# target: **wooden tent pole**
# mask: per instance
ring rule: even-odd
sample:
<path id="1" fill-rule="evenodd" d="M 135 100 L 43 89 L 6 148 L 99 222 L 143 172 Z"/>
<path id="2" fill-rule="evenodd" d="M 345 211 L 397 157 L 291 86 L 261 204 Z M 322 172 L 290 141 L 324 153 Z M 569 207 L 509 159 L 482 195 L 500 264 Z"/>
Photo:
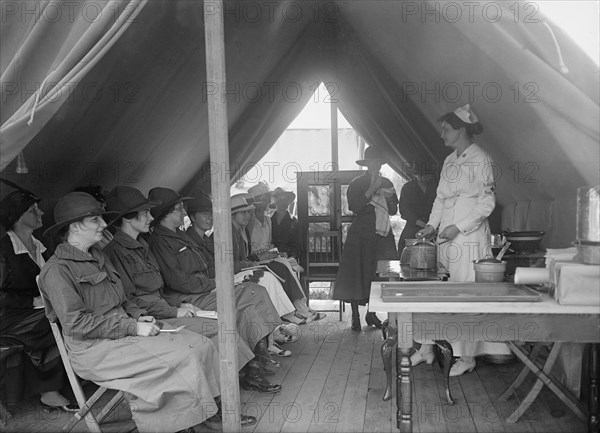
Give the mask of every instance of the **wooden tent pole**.
<path id="1" fill-rule="evenodd" d="M 207 83 L 215 86 L 219 90 L 207 95 L 210 153 L 210 160 L 217 170 L 211 170 L 211 183 L 213 199 L 216 275 L 220 362 L 221 394 L 223 414 L 223 431 L 232 432 L 241 432 L 240 413 L 241 413 L 236 338 L 236 323 L 233 281 L 234 270 L 231 255 L 226 253 L 232 251 L 232 229 L 230 205 L 229 156 L 227 109 L 225 94 L 226 84 L 223 7 L 223 0 L 213 0 L 204 3 L 207 77 Z"/>

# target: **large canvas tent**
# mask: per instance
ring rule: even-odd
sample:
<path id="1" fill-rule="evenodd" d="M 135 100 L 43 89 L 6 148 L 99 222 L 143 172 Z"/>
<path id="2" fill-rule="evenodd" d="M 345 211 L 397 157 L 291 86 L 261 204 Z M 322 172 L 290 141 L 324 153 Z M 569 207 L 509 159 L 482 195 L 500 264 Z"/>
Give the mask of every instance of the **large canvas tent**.
<path id="1" fill-rule="evenodd" d="M 207 82 L 204 48 L 204 16 L 214 12 L 215 3 L 192 0 L 2 1 L 1 46 L 1 175 L 51 200 L 82 184 L 98 183 L 108 190 L 117 184 L 132 184 L 145 192 L 157 185 L 187 191 L 209 187 L 211 173 L 227 183 L 260 159 L 302 109 L 319 83 L 324 82 L 339 102 L 340 110 L 368 143 L 384 147 L 392 166 L 402 172 L 413 162 L 441 162 L 447 153 L 439 136 L 438 116 L 465 103 L 472 104 L 486 131 L 477 140 L 495 159 L 503 228 L 546 230 L 545 246 L 567 246 L 575 238 L 576 188 L 600 184 L 599 69 L 565 33 L 544 18 L 533 2 L 287 1 L 261 2 L 230 1 L 225 4 L 225 35 L 229 144 L 232 167 L 230 171 L 209 162 L 207 95 L 216 92 L 223 83 Z M 25 162 L 29 174 L 16 174 Z"/>

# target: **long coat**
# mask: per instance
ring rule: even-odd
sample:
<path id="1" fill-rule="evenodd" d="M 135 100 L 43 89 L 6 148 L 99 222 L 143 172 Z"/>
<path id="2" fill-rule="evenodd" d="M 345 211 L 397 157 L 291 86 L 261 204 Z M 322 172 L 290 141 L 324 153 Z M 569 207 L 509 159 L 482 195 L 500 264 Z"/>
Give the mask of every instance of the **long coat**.
<path id="1" fill-rule="evenodd" d="M 334 299 L 348 302 L 357 301 L 362 304 L 367 303 L 370 293 L 370 284 L 375 277 L 377 261 L 385 259 L 393 260 L 398 258 L 393 231 L 384 237 L 377 234 L 375 222 L 376 218 L 374 206 L 369 203 L 370 199 L 364 196 L 370 185 L 370 176 L 368 172 L 351 181 L 347 193 L 349 209 L 357 215 L 350 227 L 343 250 L 332 297 Z M 389 215 L 397 214 L 398 199 L 395 193 L 392 198 L 387 200 Z M 392 183 L 388 178 L 383 178 L 381 188 L 394 188 Z"/>
<path id="2" fill-rule="evenodd" d="M 220 395 L 218 353 L 213 343 L 202 335 L 183 330 L 176 334 L 161 334 L 151 337 L 137 337 L 137 318 L 146 313 L 127 299 L 118 275 L 114 268 L 99 250 L 92 248 L 89 254 L 63 242 L 57 248 L 54 255 L 41 270 L 40 279 L 42 292 L 51 306 L 45 311 L 49 318 L 57 317 L 61 325 L 65 342 L 73 368 L 79 376 L 102 386 L 123 391 L 129 402 L 133 418 L 140 432 L 177 431 L 200 423 L 217 412 L 214 397 Z"/>
<path id="3" fill-rule="evenodd" d="M 7 389 L 11 388 L 10 400 L 18 401 L 27 396 L 60 389 L 64 382 L 65 374 L 50 326 L 43 309 L 33 309 L 33 299 L 40 295 L 35 278 L 40 272 L 40 266 L 24 251 L 24 247 L 17 247 L 18 255 L 8 232 L 0 241 L 0 340 L 7 345 L 16 344 L 23 345 L 26 358 L 22 373 L 15 375 L 7 375 L 7 381 L 15 381 L 7 384 Z M 41 242 L 34 238 L 35 245 L 40 251 L 44 259 L 50 258 Z"/>
<path id="4" fill-rule="evenodd" d="M 164 289 L 164 283 L 157 263 L 146 242 L 142 238 L 134 239 L 120 230 L 117 230 L 112 241 L 102 250 L 115 267 L 121 278 L 128 299 L 157 319 L 176 327 L 183 325 L 190 331 L 199 333 L 211 339 L 217 348 L 219 344 L 218 335 L 218 322 L 213 319 L 198 317 L 177 317 L 177 307 L 169 305 L 161 293 Z M 238 351 L 238 367 L 242 367 L 254 357 L 253 351 L 249 346 L 247 340 L 238 335 L 236 339 Z"/>
<path id="5" fill-rule="evenodd" d="M 202 309 L 215 311 L 217 306 L 216 291 L 216 284 L 214 280 L 209 278 L 207 272 L 207 262 L 198 246 L 182 231 L 174 232 L 161 226 L 156 226 L 149 240 L 150 249 L 157 261 L 165 284 L 165 299 L 172 305 L 178 305 L 182 302 L 189 302 Z M 273 305 L 265 288 L 253 283 L 242 283 L 234 286 L 234 293 L 236 304 L 236 320 L 238 333 L 246 339 L 250 347 L 254 348 L 259 341 L 273 331 L 280 322 L 278 313 Z"/>

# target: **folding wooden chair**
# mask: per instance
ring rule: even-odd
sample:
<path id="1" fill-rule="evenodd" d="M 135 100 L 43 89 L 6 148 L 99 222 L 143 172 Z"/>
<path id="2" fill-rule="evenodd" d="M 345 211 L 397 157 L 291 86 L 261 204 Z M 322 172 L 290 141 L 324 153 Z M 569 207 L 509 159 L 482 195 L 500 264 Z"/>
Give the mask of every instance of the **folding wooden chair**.
<path id="1" fill-rule="evenodd" d="M 307 248 L 306 277 L 305 275 L 307 301 L 309 301 L 310 282 L 331 282 L 331 290 L 333 290 L 337 273 L 339 266 L 342 246 L 340 233 L 337 231 L 318 232 L 308 233 Z M 343 301 L 339 301 L 339 310 L 317 310 L 320 311 L 330 311 L 339 313 L 339 320 L 342 321 L 342 314 L 345 309 Z"/>
<path id="2" fill-rule="evenodd" d="M 59 322 L 55 314 L 51 314 L 48 318 L 64 366 L 73 392 L 80 408 L 73 416 L 73 418 L 63 427 L 63 431 L 70 432 L 78 422 L 84 419 L 90 432 L 95 433 L 102 433 L 100 425 L 110 413 L 124 398 L 123 391 L 118 391 L 106 405 L 101 409 L 100 413 L 96 416 L 92 413 L 91 409 L 109 388 L 99 387 L 89 399 L 86 399 L 79 379 L 72 367 L 64 341 Z M 40 286 L 40 290 L 46 311 L 52 311 L 48 307 L 49 303 Z"/>

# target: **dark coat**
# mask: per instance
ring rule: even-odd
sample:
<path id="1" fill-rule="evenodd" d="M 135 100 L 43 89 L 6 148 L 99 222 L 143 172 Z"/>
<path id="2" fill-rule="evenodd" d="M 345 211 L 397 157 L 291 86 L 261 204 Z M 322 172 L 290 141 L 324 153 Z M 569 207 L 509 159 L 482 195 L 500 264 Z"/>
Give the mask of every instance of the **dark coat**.
<path id="1" fill-rule="evenodd" d="M 280 252 L 285 252 L 290 257 L 298 258 L 298 262 L 302 263 L 303 254 L 302 253 L 300 234 L 301 230 L 297 219 L 292 217 L 287 211 L 280 222 L 277 221 L 277 212 L 271 216 L 272 230 L 272 242 Z"/>
<path id="2" fill-rule="evenodd" d="M 367 303 L 370 293 L 370 284 L 375 277 L 377 261 L 385 259 L 398 259 L 393 231 L 384 237 L 375 233 L 375 208 L 369 203 L 370 199 L 364 196 L 370 185 L 370 175 L 367 173 L 352 180 L 347 191 L 349 209 L 357 215 L 350 228 L 345 242 L 333 292 L 332 299 L 341 300 L 348 302 L 354 300 L 363 303 Z M 395 193 L 392 198 L 387 200 L 389 215 L 397 214 L 398 199 Z M 382 188 L 394 188 L 392 183 L 388 178 L 383 178 Z"/>
<path id="3" fill-rule="evenodd" d="M 416 180 L 412 180 L 402 187 L 399 203 L 399 208 L 401 217 L 406 220 L 406 224 L 402 232 L 398 245 L 398 253 L 401 254 L 404 247 L 406 239 L 413 239 L 418 231 L 421 229 L 416 223 L 419 219 L 426 223 L 429 219 L 433 203 L 436 196 L 436 185 L 433 181 L 428 185 L 425 192 L 422 191 Z"/>

